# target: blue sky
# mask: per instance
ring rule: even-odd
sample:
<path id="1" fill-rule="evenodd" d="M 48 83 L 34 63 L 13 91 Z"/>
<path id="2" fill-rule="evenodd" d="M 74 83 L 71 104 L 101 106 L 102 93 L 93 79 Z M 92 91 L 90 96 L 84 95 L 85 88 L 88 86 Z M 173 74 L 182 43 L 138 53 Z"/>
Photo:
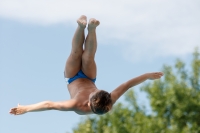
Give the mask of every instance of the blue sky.
<path id="1" fill-rule="evenodd" d="M 200 47 L 200 2 L 196 0 L 184 1 L 177 0 L 151 1 L 144 0 L 140 1 L 126 0 L 122 2 L 118 1 L 94 1 L 90 0 L 82 2 L 77 0 L 73 1 L 53 0 L 49 1 L 43 0 L 37 1 L 29 0 L 28 2 L 23 0 L 0 0 L 0 102 L 1 107 L 0 114 L 0 132 L 9 133 L 15 132 L 18 133 L 33 133 L 37 132 L 60 133 L 71 132 L 73 127 L 83 118 L 88 116 L 80 116 L 72 112 L 49 111 L 45 112 L 29 113 L 19 116 L 13 116 L 8 113 L 10 108 L 14 107 L 19 103 L 23 105 L 31 104 L 46 100 L 59 101 L 66 100 L 70 98 L 63 76 L 64 65 L 71 49 L 71 40 L 77 25 L 76 20 L 80 15 L 85 14 L 89 18 L 94 17 L 100 20 L 101 24 L 97 29 L 98 49 L 96 55 L 96 59 L 98 70 L 96 85 L 100 89 L 111 91 L 120 84 L 138 75 L 148 72 L 160 71 L 164 63 L 172 66 L 176 58 L 180 58 L 189 64 L 191 60 L 191 54 L 196 46 Z M 138 92 L 139 103 L 144 104 L 149 104 L 144 94 Z M 119 101 L 123 101 L 123 96 Z M 139 86 L 135 87 L 137 91 Z"/>

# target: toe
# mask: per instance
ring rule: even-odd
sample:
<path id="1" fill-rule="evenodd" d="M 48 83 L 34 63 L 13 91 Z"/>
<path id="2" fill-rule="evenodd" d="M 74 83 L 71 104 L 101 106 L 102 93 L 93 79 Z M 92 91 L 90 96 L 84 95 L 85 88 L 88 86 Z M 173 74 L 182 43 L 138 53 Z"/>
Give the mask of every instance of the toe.
<path id="1" fill-rule="evenodd" d="M 81 18 L 86 18 L 86 16 L 85 15 L 81 15 L 80 19 Z"/>
<path id="2" fill-rule="evenodd" d="M 98 21 L 96 21 L 99 26 L 100 22 L 97 20 Z"/>

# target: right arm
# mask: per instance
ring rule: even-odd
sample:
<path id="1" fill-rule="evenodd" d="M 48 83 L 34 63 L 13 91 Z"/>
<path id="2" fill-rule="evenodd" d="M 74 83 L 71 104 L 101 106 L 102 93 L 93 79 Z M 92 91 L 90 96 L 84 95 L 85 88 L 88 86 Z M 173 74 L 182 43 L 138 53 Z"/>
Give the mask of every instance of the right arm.
<path id="1" fill-rule="evenodd" d="M 58 102 L 45 101 L 34 104 L 28 105 L 23 106 L 18 104 L 18 106 L 14 108 L 13 107 L 10 111 L 10 114 L 18 115 L 23 114 L 29 112 L 43 111 L 47 110 L 51 110 L 55 109 L 53 110 L 67 111 L 71 111 L 75 110 L 76 106 L 76 100 L 72 99 L 70 100 Z"/>

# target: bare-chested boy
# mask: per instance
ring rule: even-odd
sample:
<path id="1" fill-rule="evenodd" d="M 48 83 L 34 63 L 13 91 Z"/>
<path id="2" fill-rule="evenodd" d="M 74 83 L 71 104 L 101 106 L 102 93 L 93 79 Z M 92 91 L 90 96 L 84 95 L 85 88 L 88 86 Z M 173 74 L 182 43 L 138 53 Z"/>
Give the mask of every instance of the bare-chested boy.
<path id="1" fill-rule="evenodd" d="M 69 58 L 67 59 L 64 73 L 66 80 L 68 83 L 68 88 L 71 98 L 70 100 L 63 101 L 59 102 L 45 101 L 38 103 L 30 105 L 20 105 L 10 110 L 10 114 L 18 115 L 23 114 L 29 112 L 50 110 L 73 111 L 80 115 L 93 114 L 93 113 L 101 115 L 106 113 L 111 110 L 112 106 L 118 99 L 121 96 L 131 87 L 143 82 L 148 79 L 159 79 L 164 74 L 161 72 L 145 73 L 145 74 L 129 80 L 121 85 L 115 89 L 110 93 L 106 91 L 98 89 L 95 84 L 96 77 L 97 71 L 96 64 L 94 59 L 97 47 L 96 32 L 96 28 L 100 23 L 99 21 L 93 18 L 89 20 L 88 27 L 88 34 L 85 40 L 84 30 L 87 25 L 87 20 L 86 16 L 82 15 L 77 21 L 78 25 L 73 38 L 72 43 L 72 49 Z"/>

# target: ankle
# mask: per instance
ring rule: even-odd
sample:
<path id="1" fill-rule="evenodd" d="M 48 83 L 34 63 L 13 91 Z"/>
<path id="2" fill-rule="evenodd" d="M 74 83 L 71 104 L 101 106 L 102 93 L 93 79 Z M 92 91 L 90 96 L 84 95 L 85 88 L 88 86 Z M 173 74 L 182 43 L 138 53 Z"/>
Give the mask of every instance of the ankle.
<path id="1" fill-rule="evenodd" d="M 96 27 L 88 27 L 87 30 L 88 28 L 88 32 L 96 32 Z"/>
<path id="2" fill-rule="evenodd" d="M 78 25 L 78 29 L 83 30 L 86 28 L 87 27 L 85 27 Z"/>

